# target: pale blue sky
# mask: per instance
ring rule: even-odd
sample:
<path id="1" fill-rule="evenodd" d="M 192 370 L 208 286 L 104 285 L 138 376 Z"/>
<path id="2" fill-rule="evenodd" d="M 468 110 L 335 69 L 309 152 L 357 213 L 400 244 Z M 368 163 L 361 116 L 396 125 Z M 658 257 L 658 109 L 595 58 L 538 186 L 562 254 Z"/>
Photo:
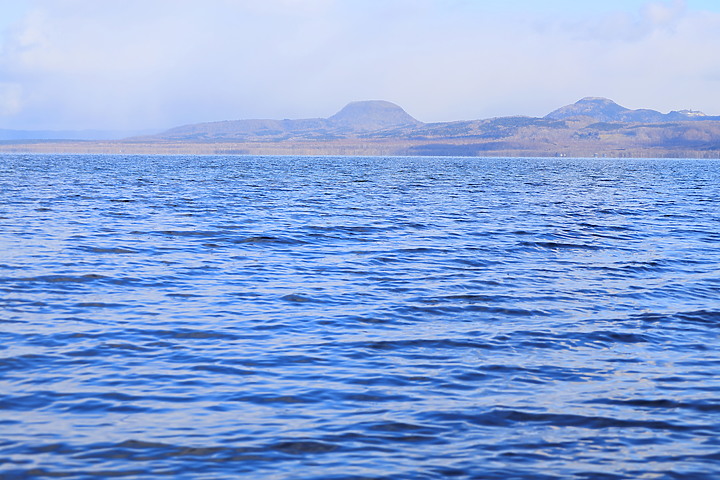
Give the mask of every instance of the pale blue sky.
<path id="1" fill-rule="evenodd" d="M 663 111 L 690 108 L 720 115 L 720 0 L 603 0 L 599 1 L 535 0 L 0 0 L 0 128 L 33 129 L 159 129 L 187 123 L 242 118 L 329 117 L 349 101 L 372 99 L 393 100 L 423 122 L 511 115 L 541 115 L 585 96 L 606 96 L 630 108 L 651 108 Z"/>
<path id="2" fill-rule="evenodd" d="M 639 9 L 650 2 L 642 0 L 609 0 L 599 1 L 591 0 L 587 1 L 575 0 L 492 0 L 487 2 L 468 0 L 468 3 L 492 5 L 499 10 L 514 9 L 524 9 L 542 12 L 551 11 L 559 14 L 570 13 L 589 14 L 616 11 L 633 11 Z M 698 10 L 704 10 L 720 12 L 720 3 L 716 0 L 686 0 L 687 8 Z"/>

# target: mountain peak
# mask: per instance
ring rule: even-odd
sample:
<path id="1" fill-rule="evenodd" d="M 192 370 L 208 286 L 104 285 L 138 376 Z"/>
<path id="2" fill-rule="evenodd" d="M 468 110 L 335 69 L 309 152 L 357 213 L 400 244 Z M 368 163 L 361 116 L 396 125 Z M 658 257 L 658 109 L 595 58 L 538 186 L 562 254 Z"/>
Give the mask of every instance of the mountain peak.
<path id="1" fill-rule="evenodd" d="M 646 123 L 662 122 L 672 120 L 672 118 L 657 111 L 649 109 L 640 109 L 634 110 L 626 108 L 609 99 L 600 97 L 586 97 L 573 104 L 562 107 L 548 114 L 545 118 L 549 119 L 558 120 L 581 116 L 590 117 L 602 122 Z"/>
<path id="2" fill-rule="evenodd" d="M 585 97 L 573 104 L 562 107 L 548 114 L 545 118 L 556 120 L 560 120 L 573 117 L 586 116 L 592 117 L 600 121 L 614 121 L 621 115 L 630 110 L 621 106 L 609 99 L 601 97 Z"/>
<path id="3" fill-rule="evenodd" d="M 408 114 L 399 106 L 391 102 L 378 100 L 372 100 L 370 101 L 361 101 L 351 102 L 334 115 L 328 118 L 328 121 L 337 126 L 348 128 L 355 130 L 376 130 L 386 128 L 399 126 L 416 125 L 422 123 L 417 120 Z"/>
<path id="4" fill-rule="evenodd" d="M 582 98 L 575 104 L 590 103 L 597 103 L 612 104 L 616 104 L 616 102 L 604 97 L 595 97 L 590 96 Z"/>

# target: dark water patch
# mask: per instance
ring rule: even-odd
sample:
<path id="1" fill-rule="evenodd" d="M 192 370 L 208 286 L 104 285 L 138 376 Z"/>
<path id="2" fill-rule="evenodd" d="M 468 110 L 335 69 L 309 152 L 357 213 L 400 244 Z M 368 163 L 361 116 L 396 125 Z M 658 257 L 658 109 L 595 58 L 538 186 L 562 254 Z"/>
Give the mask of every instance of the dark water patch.
<path id="1" fill-rule="evenodd" d="M 354 352 L 365 350 L 374 351 L 385 351 L 389 352 L 396 351 L 405 351 L 410 350 L 417 351 L 421 351 L 425 349 L 436 352 L 440 349 L 455 349 L 459 348 L 478 349 L 492 349 L 497 347 L 490 343 L 465 339 L 409 339 L 407 340 L 398 340 L 374 341 L 367 343 L 348 344 L 346 346 Z"/>
<path id="2" fill-rule="evenodd" d="M 102 247 L 84 246 L 80 246 L 76 249 L 90 253 L 113 254 L 129 254 L 138 253 L 138 251 L 130 248 L 122 247 Z"/>
<path id="3" fill-rule="evenodd" d="M 45 275 L 32 277 L 0 278 L 0 282 L 16 282 L 39 283 L 46 283 L 51 284 L 62 283 L 73 284 L 77 283 L 82 284 L 106 280 L 109 277 L 99 274 L 87 274 L 78 276 L 62 275 Z"/>
<path id="4" fill-rule="evenodd" d="M 114 303 L 94 302 L 82 302 L 75 305 L 76 307 L 87 308 L 114 308 L 123 307 L 127 305 Z"/>
<path id="5" fill-rule="evenodd" d="M 313 299 L 306 296 L 295 294 L 288 294 L 290 295 L 285 295 L 280 298 L 287 302 L 298 304 L 309 303 L 316 302 Z"/>
<path id="6" fill-rule="evenodd" d="M 692 402 L 679 402 L 675 400 L 665 399 L 629 399 L 625 400 L 611 399 L 596 399 L 588 402 L 595 404 L 626 406 L 652 411 L 659 410 L 665 410 L 672 411 L 676 409 L 685 409 L 700 412 L 707 412 L 714 413 L 720 411 L 720 402 L 712 403 L 708 403 L 704 401 Z"/>
<path id="7" fill-rule="evenodd" d="M 492 314 L 496 314 L 500 316 L 546 316 L 550 313 L 540 310 L 529 310 L 521 308 L 494 306 L 491 304 L 506 303 L 510 303 L 501 297 L 466 294 L 467 295 L 451 295 L 438 298 L 426 298 L 416 299 L 417 302 L 428 306 L 416 307 L 410 307 L 426 312 L 460 312 L 460 311 Z M 427 307 L 433 305 L 435 309 Z"/>
<path id="8" fill-rule="evenodd" d="M 24 268 L 20 266 L 15 266 L 11 265 L 3 264 L 0 263 L 0 269 L 7 270 L 18 270 Z"/>
<path id="9" fill-rule="evenodd" d="M 190 299 L 195 298 L 201 298 L 202 296 L 203 295 L 199 295 L 190 293 L 167 293 L 166 296 L 174 298 Z"/>
<path id="10" fill-rule="evenodd" d="M 508 409 L 494 409 L 484 413 L 473 415 L 452 415 L 447 419 L 453 422 L 461 421 L 468 424 L 482 427 L 503 428 L 510 428 L 514 426 L 541 425 L 548 425 L 556 427 L 570 427 L 591 430 L 622 429 L 630 429 L 673 432 L 702 431 L 703 426 L 675 424 L 669 422 L 646 420 L 637 420 L 607 417 L 570 414 L 540 413 Z M 447 415 L 440 415 L 441 419 Z"/>
<path id="11" fill-rule="evenodd" d="M 242 369 L 228 366 L 210 364 L 212 365 L 197 365 L 190 368 L 193 370 L 212 373 L 219 374 L 224 376 L 229 375 L 239 375 L 243 376 L 248 375 L 254 375 L 256 372 L 253 370 Z"/>
<path id="12" fill-rule="evenodd" d="M 523 241 L 518 243 L 519 246 L 537 249 L 561 250 L 568 249 L 595 250 L 601 249 L 603 247 L 596 245 L 575 243 L 559 242 Z"/>
<path id="13" fill-rule="evenodd" d="M 210 231 L 183 230 L 162 230 L 162 231 L 153 232 L 163 236 L 172 237 L 192 237 L 213 238 L 223 234 L 222 232 Z"/>
<path id="14" fill-rule="evenodd" d="M 720 326 L 720 310 L 715 311 L 711 310 L 697 310 L 697 311 L 678 313 L 673 316 L 683 323 L 694 324 L 698 324 L 707 327 L 715 328 Z"/>
<path id="15" fill-rule="evenodd" d="M 272 236 L 251 236 L 235 240 L 235 243 L 244 244 L 256 244 L 260 245 L 265 244 L 293 245 L 308 243 L 306 242 L 295 239 L 278 237 Z"/>

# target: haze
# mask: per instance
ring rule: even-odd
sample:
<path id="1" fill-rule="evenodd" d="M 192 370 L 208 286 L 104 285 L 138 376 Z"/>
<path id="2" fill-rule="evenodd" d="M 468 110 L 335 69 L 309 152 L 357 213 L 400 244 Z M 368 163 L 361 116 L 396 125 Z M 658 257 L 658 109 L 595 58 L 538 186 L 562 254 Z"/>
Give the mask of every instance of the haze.
<path id="1" fill-rule="evenodd" d="M 420 121 L 429 122 L 517 115 L 541 116 L 560 106 L 590 95 L 608 97 L 629 108 L 652 108 L 662 111 L 694 109 L 720 115 L 720 2 L 713 0 L 630 1 L 430 0 L 107 0 L 0 0 L 0 129 L 162 129 L 183 124 L 227 119 L 329 117 L 351 100 L 380 99 L 395 102 Z"/>

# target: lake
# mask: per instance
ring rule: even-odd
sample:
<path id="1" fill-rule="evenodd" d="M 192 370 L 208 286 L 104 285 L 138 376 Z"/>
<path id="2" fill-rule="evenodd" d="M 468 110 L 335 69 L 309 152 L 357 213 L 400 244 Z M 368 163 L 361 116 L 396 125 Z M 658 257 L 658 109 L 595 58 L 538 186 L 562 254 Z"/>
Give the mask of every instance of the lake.
<path id="1" fill-rule="evenodd" d="M 720 472 L 720 160 L 504 158 L 0 155 L 0 478 L 287 479 L 717 479 Z"/>

